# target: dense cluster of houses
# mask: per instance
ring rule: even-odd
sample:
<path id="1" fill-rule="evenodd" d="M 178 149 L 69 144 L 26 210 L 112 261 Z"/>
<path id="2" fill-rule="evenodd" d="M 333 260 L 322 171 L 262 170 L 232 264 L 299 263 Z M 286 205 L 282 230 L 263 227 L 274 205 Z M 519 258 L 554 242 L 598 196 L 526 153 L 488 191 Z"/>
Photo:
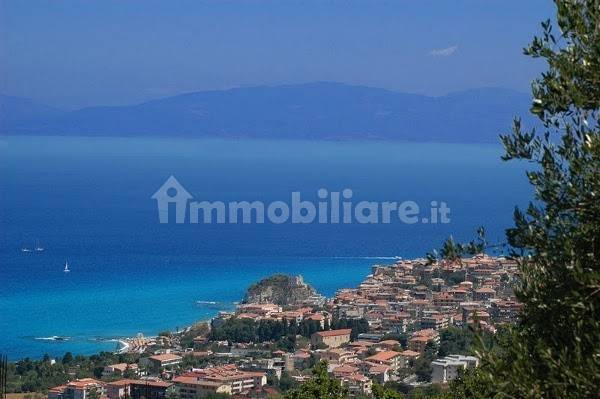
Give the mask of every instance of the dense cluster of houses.
<path id="1" fill-rule="evenodd" d="M 197 399 L 209 393 L 221 393 L 242 397 L 269 397 L 273 390 L 267 383 L 269 375 L 280 377 L 284 371 L 299 383 L 311 377 L 308 370 L 316 361 L 323 360 L 328 363 L 328 372 L 347 388 L 351 396 L 371 395 L 373 383 L 406 380 L 406 372 L 426 351 L 429 343 L 439 343 L 441 331 L 449 327 L 464 328 L 475 325 L 490 333 L 494 333 L 499 324 L 515 322 L 520 309 L 510 287 L 518 273 L 516 261 L 504 258 L 481 255 L 459 261 L 431 264 L 423 259 L 399 261 L 391 265 L 374 265 L 370 275 L 356 288 L 339 290 L 334 297 L 319 305 L 309 306 L 305 303 L 295 307 L 284 308 L 273 303 L 251 303 L 239 305 L 234 313 L 223 313 L 212 322 L 215 327 L 233 317 L 258 321 L 267 319 L 299 323 L 307 319 L 317 322 L 320 327 L 303 346 L 288 352 L 257 343 L 253 346 L 233 342 L 209 342 L 206 336 L 196 337 L 193 349 L 174 346 L 143 355 L 138 364 L 119 364 L 106 366 L 102 377 L 123 373 L 127 370 L 136 375 L 136 379 L 122 379 L 105 383 L 94 379 L 78 380 L 51 390 L 48 399 L 89 399 L 89 391 L 95 391 L 110 399 L 162 399 L 171 391 L 182 399 Z M 459 376 L 460 370 L 479 366 L 477 357 L 451 354 L 431 362 L 431 382 L 444 384 Z M 354 335 L 351 329 L 329 329 L 334 319 L 365 319 L 369 331 Z M 184 368 L 181 364 L 185 356 L 221 359 L 202 368 Z M 404 345 L 389 336 L 407 336 Z"/>
<path id="2" fill-rule="evenodd" d="M 423 329 L 432 329 L 437 331 L 452 326 L 462 327 L 476 323 L 483 328 L 493 332 L 497 323 L 514 322 L 520 309 L 520 305 L 514 298 L 511 287 L 511 282 L 517 273 L 517 265 L 515 261 L 504 258 L 481 255 L 455 262 L 441 262 L 432 265 L 424 260 L 400 261 L 390 266 L 373 266 L 372 274 L 355 289 L 340 290 L 333 300 L 332 306 L 337 317 L 356 318 L 366 318 L 372 330 L 383 334 L 391 331 L 401 333 Z M 457 273 L 460 280 L 453 283 L 452 279 Z"/>

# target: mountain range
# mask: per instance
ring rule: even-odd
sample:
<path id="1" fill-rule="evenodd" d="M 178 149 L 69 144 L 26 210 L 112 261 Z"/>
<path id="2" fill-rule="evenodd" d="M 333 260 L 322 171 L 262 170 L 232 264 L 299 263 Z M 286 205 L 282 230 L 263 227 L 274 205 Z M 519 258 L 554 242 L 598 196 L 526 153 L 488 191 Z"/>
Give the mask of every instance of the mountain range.
<path id="1" fill-rule="evenodd" d="M 522 116 L 527 121 L 530 102 L 530 95 L 511 90 L 495 88 L 476 89 L 435 97 L 397 92 L 383 89 L 326 82 L 278 86 L 263 86 L 196 92 L 158 99 L 128 106 L 95 106 L 72 111 L 65 111 L 22 98 L 0 95 L 0 133 L 24 135 L 136 136 L 265 138 L 338 140 L 359 139 L 454 142 L 497 142 L 499 134 L 508 132 L 514 116 Z"/>

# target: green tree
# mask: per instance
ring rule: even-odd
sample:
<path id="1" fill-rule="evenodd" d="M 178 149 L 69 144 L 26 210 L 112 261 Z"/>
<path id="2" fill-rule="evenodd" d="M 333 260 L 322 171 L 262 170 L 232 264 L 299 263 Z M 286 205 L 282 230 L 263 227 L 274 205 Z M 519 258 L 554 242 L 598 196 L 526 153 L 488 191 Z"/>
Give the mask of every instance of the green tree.
<path id="1" fill-rule="evenodd" d="M 137 377 L 137 375 L 136 371 L 131 368 L 129 364 L 128 364 L 123 374 L 123 378 L 129 379 L 133 379 Z"/>
<path id="2" fill-rule="evenodd" d="M 70 352 L 66 352 L 62 359 L 62 363 L 66 365 L 68 365 L 72 363 L 74 359 L 72 353 Z"/>
<path id="3" fill-rule="evenodd" d="M 391 389 L 384 388 L 384 387 L 378 384 L 374 384 L 372 390 L 374 399 L 403 399 L 404 397 L 403 395 L 398 392 Z"/>
<path id="4" fill-rule="evenodd" d="M 443 357 L 452 354 L 470 354 L 474 338 L 474 334 L 470 330 L 452 327 L 440 331 L 440 342 L 438 352 L 438 357 Z"/>
<path id="5" fill-rule="evenodd" d="M 281 377 L 278 382 L 278 387 L 284 392 L 296 387 L 298 384 L 289 374 L 288 372 L 284 371 L 283 371 L 281 375 Z"/>
<path id="6" fill-rule="evenodd" d="M 482 368 L 459 379 L 447 394 L 453 397 L 489 398 L 493 397 L 546 398 L 597 397 L 600 384 L 600 266 L 598 254 L 600 243 L 600 139 L 599 122 L 600 98 L 600 0 L 556 0 L 557 12 L 554 24 L 549 20 L 542 23 L 542 35 L 534 38 L 524 54 L 547 61 L 548 69 L 532 83 L 533 103 L 531 111 L 541 122 L 542 130 L 526 130 L 518 119 L 514 122 L 512 134 L 501 137 L 505 150 L 504 160 L 525 160 L 534 166 L 527 176 L 534 189 L 534 199 L 525 210 L 515 209 L 515 226 L 507 231 L 508 241 L 519 261 L 520 281 L 515 288 L 516 297 L 523 303 L 520 321 L 502 340 L 500 347 L 493 351 L 482 348 Z"/>
<path id="7" fill-rule="evenodd" d="M 290 390 L 285 393 L 284 398 L 289 399 L 346 399 L 348 395 L 347 390 L 343 387 L 341 385 L 339 381 L 330 377 L 327 372 L 327 362 L 320 361 L 313 369 L 313 375 L 311 379 L 294 389 Z"/>

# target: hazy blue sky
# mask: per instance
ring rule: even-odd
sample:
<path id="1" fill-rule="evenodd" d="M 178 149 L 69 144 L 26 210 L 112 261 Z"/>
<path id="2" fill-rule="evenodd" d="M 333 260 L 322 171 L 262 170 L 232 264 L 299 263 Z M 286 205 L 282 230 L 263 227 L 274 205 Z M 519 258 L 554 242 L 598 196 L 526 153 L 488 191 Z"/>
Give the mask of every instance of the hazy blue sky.
<path id="1" fill-rule="evenodd" d="M 69 108 L 105 104 L 130 104 L 148 99 L 197 90 L 266 84 L 296 83 L 323 80 L 382 87 L 395 90 L 436 95 L 475 87 L 496 86 L 528 91 L 530 80 L 539 72 L 541 65 L 522 55 L 522 49 L 534 34 L 540 31 L 539 22 L 555 13 L 551 0 L 456 0 L 337 1 L 323 0 L 288 1 L 284 0 L 192 0 L 188 1 L 120 0 L 71 1 L 55 0 L 0 0 L 0 93 L 34 98 L 53 105 Z"/>

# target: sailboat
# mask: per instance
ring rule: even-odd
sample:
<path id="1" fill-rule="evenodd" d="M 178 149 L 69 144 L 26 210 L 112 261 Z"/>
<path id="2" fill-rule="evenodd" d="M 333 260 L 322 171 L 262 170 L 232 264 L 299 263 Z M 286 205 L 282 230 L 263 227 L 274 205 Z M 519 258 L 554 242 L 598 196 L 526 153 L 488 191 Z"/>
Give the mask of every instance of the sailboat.
<path id="1" fill-rule="evenodd" d="M 65 265 L 63 272 L 65 273 L 69 273 L 70 271 L 68 266 L 68 262 L 66 260 Z"/>
<path id="2" fill-rule="evenodd" d="M 31 249 L 24 246 L 21 248 L 21 252 L 31 252 Z"/>

